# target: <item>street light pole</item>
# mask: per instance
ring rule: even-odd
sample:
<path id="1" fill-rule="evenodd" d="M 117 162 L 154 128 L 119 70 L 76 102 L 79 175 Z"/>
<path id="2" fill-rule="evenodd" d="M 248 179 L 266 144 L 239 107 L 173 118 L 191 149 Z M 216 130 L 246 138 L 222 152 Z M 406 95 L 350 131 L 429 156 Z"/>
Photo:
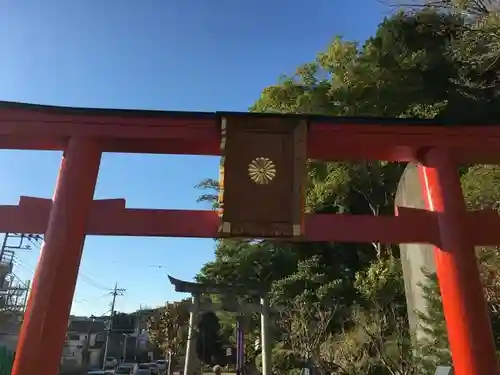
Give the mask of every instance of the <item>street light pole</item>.
<path id="1" fill-rule="evenodd" d="M 91 321 L 88 327 L 87 332 L 87 336 L 85 344 L 84 356 L 83 360 L 84 364 L 88 367 L 90 360 L 90 348 L 91 342 L 92 328 L 94 321 L 95 323 L 95 318 L 92 314 L 91 317 L 90 315 Z"/>
<path id="2" fill-rule="evenodd" d="M 123 355 L 123 362 L 126 362 L 127 344 L 128 338 L 130 336 L 127 334 L 122 334 L 124 337 Z"/>

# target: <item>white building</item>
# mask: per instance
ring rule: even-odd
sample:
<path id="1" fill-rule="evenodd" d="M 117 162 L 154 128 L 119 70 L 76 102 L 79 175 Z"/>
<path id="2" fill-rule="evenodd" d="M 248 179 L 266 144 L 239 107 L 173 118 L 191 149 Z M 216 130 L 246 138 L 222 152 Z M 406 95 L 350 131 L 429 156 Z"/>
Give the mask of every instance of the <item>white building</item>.
<path id="1" fill-rule="evenodd" d="M 62 364 L 76 366 L 85 366 L 95 368 L 99 367 L 102 363 L 102 356 L 105 340 L 105 325 L 104 321 L 94 321 L 90 319 L 80 319 L 73 317 L 69 321 L 67 334 L 62 357 Z"/>

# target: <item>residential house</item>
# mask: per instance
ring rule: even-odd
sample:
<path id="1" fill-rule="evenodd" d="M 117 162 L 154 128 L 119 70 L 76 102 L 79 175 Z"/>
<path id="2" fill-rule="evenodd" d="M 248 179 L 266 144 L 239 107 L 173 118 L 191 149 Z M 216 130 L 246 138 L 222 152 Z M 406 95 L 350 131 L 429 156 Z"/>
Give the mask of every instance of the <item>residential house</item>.
<path id="1" fill-rule="evenodd" d="M 106 323 L 105 320 L 101 320 L 86 318 L 71 317 L 69 320 L 67 334 L 63 349 L 62 364 L 69 366 L 85 366 L 91 368 L 97 368 L 101 366 L 106 336 L 105 327 Z"/>

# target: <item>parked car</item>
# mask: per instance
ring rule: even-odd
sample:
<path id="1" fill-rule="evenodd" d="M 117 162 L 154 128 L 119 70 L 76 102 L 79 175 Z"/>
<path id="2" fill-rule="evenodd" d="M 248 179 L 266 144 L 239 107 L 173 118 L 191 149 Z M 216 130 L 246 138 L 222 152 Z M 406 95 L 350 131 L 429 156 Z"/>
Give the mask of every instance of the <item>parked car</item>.
<path id="1" fill-rule="evenodd" d="M 140 363 L 137 368 L 136 375 L 151 375 L 151 367 L 150 363 Z"/>
<path id="2" fill-rule="evenodd" d="M 137 366 L 136 364 L 132 364 L 122 363 L 116 369 L 114 373 L 116 375 L 135 375 L 136 373 Z"/>
<path id="3" fill-rule="evenodd" d="M 156 363 L 159 374 L 160 373 L 166 372 L 167 368 L 167 364 L 168 364 L 166 360 L 157 360 Z"/>
<path id="4" fill-rule="evenodd" d="M 87 372 L 87 375 L 107 375 L 107 372 L 104 370 L 91 370 Z"/>
<path id="5" fill-rule="evenodd" d="M 118 364 L 118 360 L 116 358 L 112 357 L 107 357 L 104 364 L 104 368 L 115 368 Z"/>
<path id="6" fill-rule="evenodd" d="M 153 375 L 158 375 L 159 371 L 158 373 L 158 367 L 156 363 L 157 362 L 151 362 L 150 364 L 149 362 L 151 373 Z"/>

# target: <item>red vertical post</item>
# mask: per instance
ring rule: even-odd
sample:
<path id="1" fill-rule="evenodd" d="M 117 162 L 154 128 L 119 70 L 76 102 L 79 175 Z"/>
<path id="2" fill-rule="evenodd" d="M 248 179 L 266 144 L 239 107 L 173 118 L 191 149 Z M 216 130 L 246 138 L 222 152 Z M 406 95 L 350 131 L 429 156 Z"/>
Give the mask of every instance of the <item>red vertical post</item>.
<path id="1" fill-rule="evenodd" d="M 43 246 L 29 297 L 24 321 L 21 328 L 12 375 L 54 375 L 58 374 L 68 323 L 68 318 L 74 293 L 84 241 L 87 215 L 92 202 L 101 158 L 101 150 L 95 140 L 83 138 L 70 139 L 62 160 Z"/>
<path id="2" fill-rule="evenodd" d="M 499 375 L 492 330 L 480 276 L 477 258 L 468 234 L 471 229 L 467 227 L 465 220 L 466 208 L 457 167 L 450 153 L 445 150 L 431 149 L 425 155 L 423 161 L 424 166 L 420 166 L 420 175 L 424 193 L 424 198 L 429 209 L 438 213 L 438 221 L 441 244 L 434 249 L 437 274 L 439 280 L 455 375 Z"/>

